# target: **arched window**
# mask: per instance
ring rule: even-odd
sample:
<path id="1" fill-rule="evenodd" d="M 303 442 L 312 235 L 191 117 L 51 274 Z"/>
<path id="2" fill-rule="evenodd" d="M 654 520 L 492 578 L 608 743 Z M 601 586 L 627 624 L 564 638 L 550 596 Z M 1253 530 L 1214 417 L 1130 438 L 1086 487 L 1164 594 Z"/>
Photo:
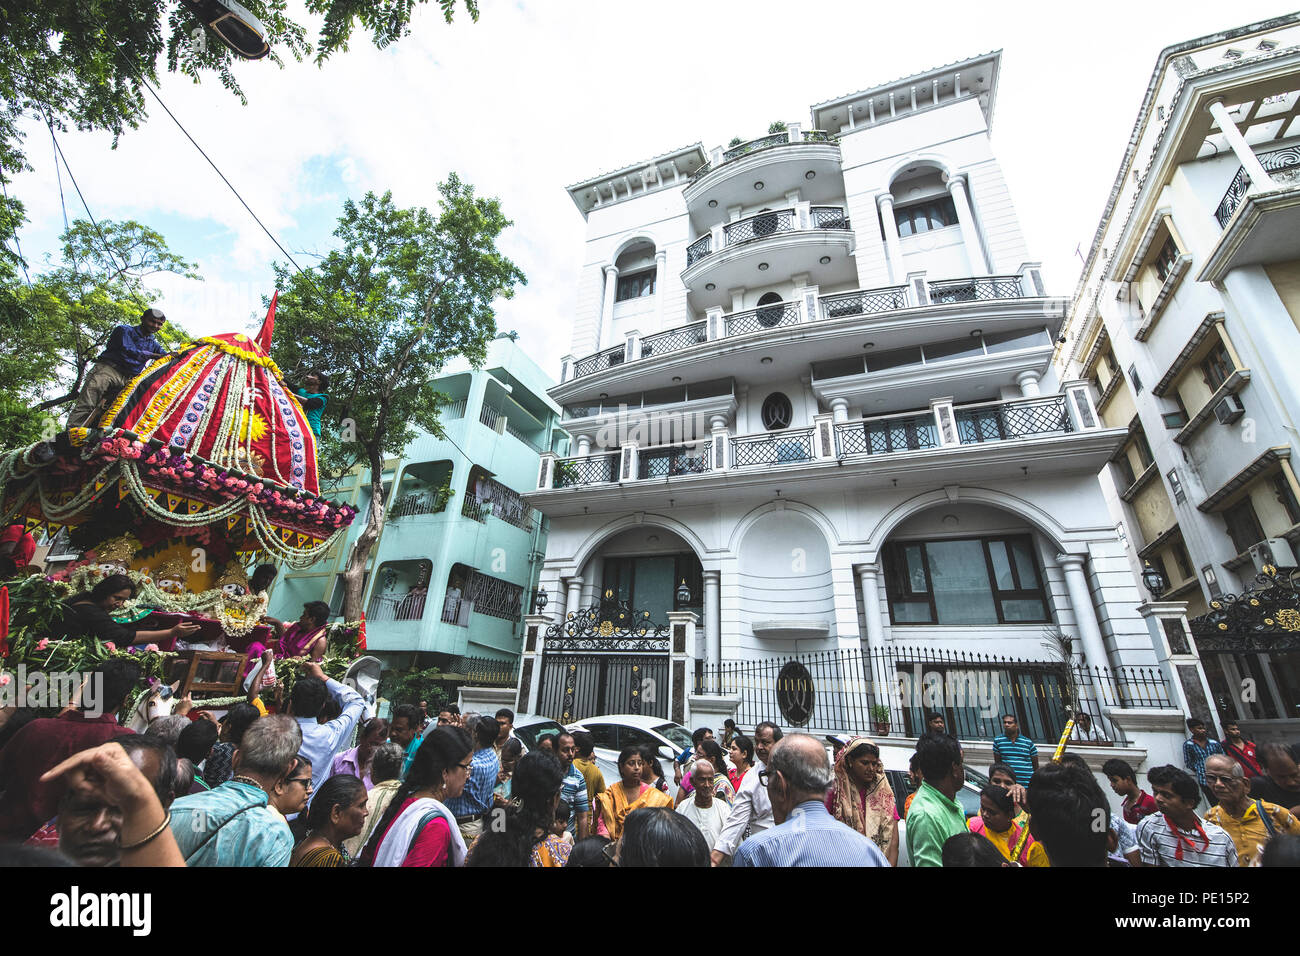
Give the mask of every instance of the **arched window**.
<path id="1" fill-rule="evenodd" d="M 616 287 L 615 298 L 616 302 L 653 296 L 656 288 L 657 270 L 654 245 L 648 242 L 638 242 L 623 251 L 618 257 L 615 264 L 619 271 Z"/>
<path id="2" fill-rule="evenodd" d="M 779 430 L 789 427 L 793 415 L 791 401 L 782 393 L 771 393 L 764 401 L 761 410 L 761 417 L 764 427 L 768 430 Z"/>

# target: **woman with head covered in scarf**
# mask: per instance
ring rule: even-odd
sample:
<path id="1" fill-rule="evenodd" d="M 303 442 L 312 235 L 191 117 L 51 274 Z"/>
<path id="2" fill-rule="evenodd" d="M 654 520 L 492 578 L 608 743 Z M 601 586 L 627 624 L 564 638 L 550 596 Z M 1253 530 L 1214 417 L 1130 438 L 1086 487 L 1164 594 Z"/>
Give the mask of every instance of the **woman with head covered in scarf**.
<path id="1" fill-rule="evenodd" d="M 883 852 L 891 866 L 897 865 L 898 852 L 897 827 L 898 815 L 894 795 L 883 770 L 879 748 L 866 737 L 853 737 L 840 753 L 834 764 L 834 782 L 825 799 L 826 808 L 834 818 L 871 839 Z"/>

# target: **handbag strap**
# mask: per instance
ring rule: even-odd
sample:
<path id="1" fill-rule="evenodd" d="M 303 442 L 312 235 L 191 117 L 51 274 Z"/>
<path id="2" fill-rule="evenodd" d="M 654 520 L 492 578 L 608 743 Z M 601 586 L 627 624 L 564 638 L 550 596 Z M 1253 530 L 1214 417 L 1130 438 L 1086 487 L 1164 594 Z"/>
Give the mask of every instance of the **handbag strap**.
<path id="1" fill-rule="evenodd" d="M 1268 833 L 1270 840 L 1275 834 L 1275 826 L 1269 815 L 1265 810 L 1262 801 L 1256 797 L 1254 804 L 1260 819 L 1263 823 Z"/>
<path id="2" fill-rule="evenodd" d="M 222 829 L 240 815 L 252 809 L 263 805 L 257 804 L 251 804 L 242 808 L 232 815 L 218 826 L 212 829 L 198 846 L 186 858 L 187 865 Z"/>

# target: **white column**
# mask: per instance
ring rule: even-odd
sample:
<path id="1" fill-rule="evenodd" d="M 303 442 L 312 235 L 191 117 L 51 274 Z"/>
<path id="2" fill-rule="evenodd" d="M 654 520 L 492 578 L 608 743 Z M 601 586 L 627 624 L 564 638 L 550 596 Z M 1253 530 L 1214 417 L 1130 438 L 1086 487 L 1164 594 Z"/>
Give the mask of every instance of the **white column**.
<path id="1" fill-rule="evenodd" d="M 848 422 L 848 410 L 849 404 L 847 398 L 835 398 L 830 401 L 830 406 L 833 416 L 833 420 L 836 424 Z"/>
<path id="2" fill-rule="evenodd" d="M 590 455 L 592 440 L 589 435 L 579 435 L 577 439 L 577 455 L 581 457 L 585 457 Z"/>
<path id="3" fill-rule="evenodd" d="M 972 210 L 968 200 L 965 176 L 950 176 L 947 185 L 955 207 L 972 276 L 980 276 L 989 274 L 989 269 L 984 255 L 980 238 L 975 223 Z"/>
<path id="4" fill-rule="evenodd" d="M 654 332 L 664 331 L 665 303 L 666 296 L 664 286 L 667 275 L 666 261 L 667 251 L 659 248 L 656 252 L 655 301 L 655 318 L 656 324 Z"/>
<path id="5" fill-rule="evenodd" d="M 877 197 L 877 203 L 883 226 L 891 284 L 896 285 L 903 283 L 903 262 L 897 224 L 894 213 L 894 201 L 891 193 L 887 192 Z"/>
<path id="6" fill-rule="evenodd" d="M 860 565 L 858 571 L 859 583 L 863 602 L 866 630 L 866 642 L 869 650 L 876 651 L 880 649 L 885 639 L 883 627 L 878 585 L 878 566 L 873 564 Z"/>
<path id="7" fill-rule="evenodd" d="M 617 282 L 619 271 L 616 266 L 611 265 L 604 267 L 605 285 L 600 332 L 596 350 L 600 351 L 609 346 L 613 331 L 613 313 Z"/>
<path id="8" fill-rule="evenodd" d="M 1032 398 L 1039 397 L 1041 393 L 1039 386 L 1039 373 L 1032 370 L 1026 370 L 1018 373 L 1015 379 L 1017 385 L 1021 391 L 1022 397 L 1027 398 Z"/>
<path id="9" fill-rule="evenodd" d="M 1063 572 L 1078 632 L 1082 641 L 1084 654 L 1088 667 L 1110 667 L 1083 566 L 1087 556 L 1078 554 L 1059 554 L 1056 559 Z"/>
<path id="10" fill-rule="evenodd" d="M 703 580 L 703 603 L 705 638 L 705 665 L 708 670 L 716 669 L 721 663 L 720 592 L 720 570 L 704 570 L 702 574 Z M 706 689 L 712 692 L 717 692 L 718 688 L 715 678 Z"/>
<path id="11" fill-rule="evenodd" d="M 1245 140 L 1226 108 L 1222 98 L 1217 98 L 1208 103 L 1208 110 L 1219 126 L 1234 153 L 1250 178 L 1254 190 L 1267 189 L 1271 187 L 1271 178 L 1250 146 Z"/>
<path id="12" fill-rule="evenodd" d="M 569 577 L 567 587 L 567 595 L 565 607 L 565 611 L 566 619 L 569 614 L 575 613 L 580 607 L 583 579 L 580 575 Z"/>

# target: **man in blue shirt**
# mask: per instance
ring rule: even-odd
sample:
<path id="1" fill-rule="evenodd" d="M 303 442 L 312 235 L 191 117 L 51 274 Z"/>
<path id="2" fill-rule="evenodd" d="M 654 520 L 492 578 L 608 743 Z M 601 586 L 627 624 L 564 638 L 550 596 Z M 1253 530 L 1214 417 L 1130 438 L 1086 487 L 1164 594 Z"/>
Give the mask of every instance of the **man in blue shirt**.
<path id="1" fill-rule="evenodd" d="M 824 799 L 834 777 L 826 749 L 815 737 L 803 734 L 786 735 L 773 748 L 766 769 L 759 772 L 760 784 L 767 787 L 777 825 L 753 836 L 741 844 L 735 855 L 733 865 L 739 867 L 888 867 L 887 859 L 871 839 L 834 819 L 825 809 Z"/>
<path id="2" fill-rule="evenodd" d="M 1004 733 L 995 737 L 993 743 L 994 761 L 1010 766 L 1015 773 L 1017 784 L 1027 787 L 1031 781 L 1034 773 L 1038 768 L 1039 756 L 1036 744 L 1020 732 L 1016 715 L 1006 713 L 1002 718 Z"/>
<path id="3" fill-rule="evenodd" d="M 329 776 L 334 757 L 350 745 L 358 722 L 364 717 L 370 716 L 365 700 L 352 688 L 327 677 L 317 663 L 309 662 L 302 666 L 306 676 L 300 676 L 293 687 L 287 712 L 296 719 L 302 733 L 302 743 L 299 753 L 313 765 L 313 791 Z M 322 725 L 317 719 L 328 695 L 333 697 L 341 707 L 341 715 Z"/>
<path id="4" fill-rule="evenodd" d="M 1209 787 L 1205 772 L 1205 762 L 1211 755 L 1223 755 L 1224 751 L 1219 741 L 1210 738 L 1205 721 L 1197 717 L 1191 717 L 1185 723 L 1191 735 L 1183 744 L 1183 756 L 1186 771 L 1195 778 L 1202 791 L 1206 796 L 1211 806 L 1217 806 L 1218 798 Z"/>
<path id="5" fill-rule="evenodd" d="M 574 736 L 566 731 L 556 736 L 554 746 L 565 774 L 561 786 L 561 798 L 573 811 L 567 826 L 568 832 L 574 836 L 575 841 L 588 836 L 588 826 L 591 810 L 591 803 L 588 793 L 586 778 L 574 763 L 578 751 Z"/>
<path id="6" fill-rule="evenodd" d="M 85 380 L 68 419 L 68 427 L 95 427 L 103 413 L 128 382 L 142 371 L 146 364 L 167 353 L 155 336 L 162 330 L 166 320 L 161 310 L 150 308 L 142 314 L 138 327 L 119 325 L 112 331 L 107 347 L 98 357 Z"/>
<path id="7" fill-rule="evenodd" d="M 484 824 L 484 817 L 493 804 L 493 793 L 500 770 L 500 763 L 493 745 L 498 734 L 498 725 L 492 717 L 481 716 L 473 726 L 475 746 L 471 761 L 470 775 L 460 796 L 446 800 L 446 807 L 455 815 L 460 832 L 467 845 L 481 834 Z"/>
<path id="8" fill-rule="evenodd" d="M 234 777 L 212 790 L 176 799 L 171 806 L 171 829 L 188 866 L 282 867 L 288 864 L 295 842 L 283 816 L 268 805 L 271 792 L 283 784 L 303 740 L 299 727 L 289 716 L 276 715 L 258 719 L 247 729 L 233 758 Z"/>

